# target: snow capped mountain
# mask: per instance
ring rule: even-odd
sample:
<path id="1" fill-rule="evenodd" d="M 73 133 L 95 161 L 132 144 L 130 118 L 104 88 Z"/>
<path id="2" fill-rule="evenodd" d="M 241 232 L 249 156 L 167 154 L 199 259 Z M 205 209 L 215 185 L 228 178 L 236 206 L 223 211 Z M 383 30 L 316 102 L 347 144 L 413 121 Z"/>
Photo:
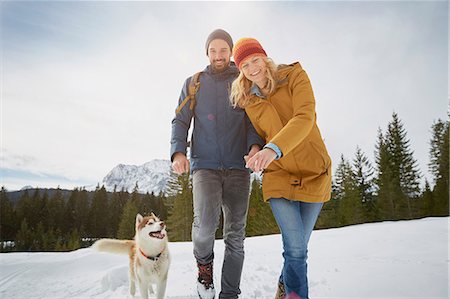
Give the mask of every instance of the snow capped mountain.
<path id="1" fill-rule="evenodd" d="M 20 191 L 25 190 L 33 189 L 34 188 L 30 185 L 27 185 L 23 187 L 20 189 Z"/>
<path id="2" fill-rule="evenodd" d="M 138 193 L 151 193 L 158 194 L 165 189 L 170 176 L 171 168 L 171 163 L 169 160 L 155 159 L 140 166 L 120 164 L 115 167 L 104 177 L 103 182 L 107 191 L 113 191 L 115 186 L 117 191 L 124 189 L 130 192 L 132 192 L 137 182 L 138 185 Z M 256 178 L 261 181 L 262 178 L 260 174 L 252 173 L 251 178 L 252 182 Z"/>
<path id="3" fill-rule="evenodd" d="M 137 182 L 138 185 L 138 189 L 140 193 L 151 193 L 158 194 L 164 190 L 170 176 L 171 163 L 169 160 L 155 159 L 140 166 L 119 164 L 110 171 L 103 180 L 103 183 L 108 191 L 113 191 L 115 186 L 117 191 L 124 189 L 130 192 L 132 192 Z"/>

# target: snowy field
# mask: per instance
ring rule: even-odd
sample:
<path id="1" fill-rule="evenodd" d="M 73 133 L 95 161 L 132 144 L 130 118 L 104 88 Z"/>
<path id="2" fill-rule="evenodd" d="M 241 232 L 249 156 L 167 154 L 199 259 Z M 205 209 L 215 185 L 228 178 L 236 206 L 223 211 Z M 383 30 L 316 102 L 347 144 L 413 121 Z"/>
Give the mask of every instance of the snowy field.
<path id="1" fill-rule="evenodd" d="M 427 218 L 421 220 L 375 223 L 313 232 L 310 243 L 309 264 L 310 298 L 314 299 L 325 298 L 420 298 L 424 299 L 441 298 L 448 298 L 449 294 L 448 268 L 449 264 L 448 247 L 449 218 Z M 128 293 L 127 257 L 105 253 L 96 253 L 89 249 L 83 249 L 72 252 L 64 253 L 0 253 L 0 298 L 132 298 Z M 274 298 L 277 279 L 281 265 L 281 235 L 247 238 L 245 243 L 246 255 L 241 286 L 242 293 L 240 298 Z M 167 298 L 195 298 L 195 286 L 196 274 L 191 243 L 170 243 L 172 262 L 169 275 Z M 222 241 L 216 241 L 215 277 L 217 294 L 220 288 L 220 276 L 224 245 Z"/>

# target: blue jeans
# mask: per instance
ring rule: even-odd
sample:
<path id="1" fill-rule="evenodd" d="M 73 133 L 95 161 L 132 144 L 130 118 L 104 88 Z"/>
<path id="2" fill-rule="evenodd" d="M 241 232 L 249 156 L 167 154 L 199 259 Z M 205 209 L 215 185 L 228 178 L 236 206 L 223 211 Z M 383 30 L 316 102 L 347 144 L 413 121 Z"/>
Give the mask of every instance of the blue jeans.
<path id="1" fill-rule="evenodd" d="M 324 203 L 310 203 L 297 201 L 293 201 L 282 198 L 271 198 L 269 202 L 274 216 L 282 234 L 284 263 L 279 281 L 284 284 L 287 296 L 292 293 L 298 295 L 302 299 L 308 299 L 307 260 L 307 247 L 310 236 L 322 207 Z"/>

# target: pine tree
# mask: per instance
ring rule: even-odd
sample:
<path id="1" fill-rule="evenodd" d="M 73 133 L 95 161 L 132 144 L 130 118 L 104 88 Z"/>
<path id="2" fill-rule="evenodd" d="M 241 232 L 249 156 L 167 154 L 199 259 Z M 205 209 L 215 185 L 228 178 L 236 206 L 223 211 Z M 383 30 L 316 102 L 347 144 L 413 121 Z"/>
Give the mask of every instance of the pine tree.
<path id="1" fill-rule="evenodd" d="M 353 161 L 353 169 L 354 169 L 353 173 L 355 180 L 355 184 L 360 196 L 362 202 L 364 203 L 372 200 L 373 181 L 373 177 L 374 171 L 372 166 L 369 160 L 359 147 L 357 147 L 354 160 Z"/>
<path id="2" fill-rule="evenodd" d="M 400 192 L 396 198 L 403 213 L 407 218 L 412 219 L 412 213 L 411 200 L 415 199 L 419 196 L 420 190 L 420 174 L 418 169 L 417 162 L 413 157 L 413 152 L 410 148 L 409 141 L 406 136 L 406 131 L 403 127 L 403 125 L 394 111 L 392 116 L 392 120 L 388 125 L 388 130 L 386 136 L 387 151 L 388 151 L 390 159 L 390 165 L 393 176 L 392 178 L 395 185 Z"/>
<path id="3" fill-rule="evenodd" d="M 383 219 L 411 219 L 413 216 L 414 206 L 414 201 L 418 198 L 420 190 L 419 186 L 420 174 L 418 170 L 417 163 L 413 157 L 413 153 L 410 149 L 409 141 L 406 136 L 406 132 L 395 111 L 392 117 L 392 121 L 388 124 L 388 128 L 384 137 L 380 131 L 377 145 L 376 158 L 378 176 L 376 180 L 378 187 L 378 203 L 381 210 Z"/>
<path id="4" fill-rule="evenodd" d="M 436 184 L 439 179 L 445 178 L 448 174 L 443 166 L 447 165 L 448 168 L 448 163 L 442 163 L 448 161 L 448 157 L 445 153 L 445 143 L 448 143 L 448 138 L 445 138 L 448 131 L 448 123 L 438 119 L 438 121 L 434 122 L 431 128 L 432 130 L 432 137 L 430 141 L 430 161 L 428 165 L 433 178 L 433 183 Z"/>
<path id="5" fill-rule="evenodd" d="M 125 191 L 123 187 L 121 191 L 117 191 L 115 186 L 114 189 L 111 200 L 109 209 L 110 219 L 110 228 L 111 230 L 110 235 L 115 236 L 117 236 L 117 234 L 119 227 L 120 222 L 126 202 L 129 200 L 129 193 Z"/>
<path id="6" fill-rule="evenodd" d="M 122 239 L 132 239 L 135 234 L 135 225 L 136 221 L 135 220 L 138 213 L 138 209 L 135 200 L 131 199 L 129 200 L 128 200 L 124 207 L 120 222 L 119 227 L 117 234 L 117 238 Z"/>
<path id="7" fill-rule="evenodd" d="M 48 216 L 46 198 L 41 197 L 37 188 L 31 198 L 27 190 L 24 191 L 19 200 L 16 207 L 17 217 L 21 222 L 20 229 L 16 234 L 16 250 L 35 250 L 40 247 L 39 240 L 35 239 L 35 233 L 38 228 L 38 224 L 40 223 L 45 226 L 43 223 L 44 221 L 46 225 L 50 217 L 43 217 L 47 214 Z"/>
<path id="8" fill-rule="evenodd" d="M 13 240 L 14 237 L 17 231 L 17 226 L 15 212 L 12 204 L 8 197 L 6 189 L 2 186 L 0 193 L 0 242 L 7 240 Z M 0 246 L 0 250 L 3 248 Z"/>
<path id="9" fill-rule="evenodd" d="M 67 246 L 66 241 L 60 229 L 58 227 L 55 231 L 55 235 L 56 239 L 55 247 L 52 249 L 55 251 L 67 251 Z"/>
<path id="10" fill-rule="evenodd" d="M 335 178 L 335 184 L 336 200 L 338 200 L 339 225 L 346 225 L 358 223 L 362 223 L 364 220 L 362 206 L 362 202 L 356 187 L 356 181 L 350 163 L 341 154 L 341 160 L 336 169 Z"/>
<path id="11" fill-rule="evenodd" d="M 324 203 L 324 204 L 317 220 L 315 227 L 320 229 L 322 228 L 337 227 L 341 226 L 340 223 L 339 215 L 338 211 L 340 194 L 340 187 L 336 185 L 335 174 L 333 181 L 332 179 L 331 197 L 330 201 Z"/>
<path id="12" fill-rule="evenodd" d="M 155 212 L 155 208 L 154 205 L 155 201 L 155 197 L 153 193 L 149 195 L 148 191 L 143 197 L 140 203 L 139 208 L 139 213 L 142 215 L 148 215 L 152 212 Z"/>
<path id="13" fill-rule="evenodd" d="M 433 197 L 435 201 L 435 204 L 433 208 L 432 214 L 436 216 L 444 216 L 449 215 L 449 121 L 444 122 L 440 119 L 432 125 L 432 138 L 430 144 L 430 159 L 429 168 L 432 175 L 434 184 L 433 193 Z"/>
<path id="14" fill-rule="evenodd" d="M 191 241 L 191 229 L 193 221 L 193 200 L 191 180 L 190 179 L 189 174 L 185 174 L 177 176 L 176 174 L 172 173 L 168 185 L 167 191 L 171 196 L 175 198 L 173 207 L 167 220 L 167 227 L 171 242 L 172 241 Z"/>
<path id="15" fill-rule="evenodd" d="M 339 200 L 345 197 L 345 183 L 348 177 L 352 176 L 352 171 L 351 166 L 347 160 L 346 160 L 342 154 L 341 155 L 341 159 L 336 169 L 334 179 L 334 185 L 335 199 Z"/>
<path id="16" fill-rule="evenodd" d="M 76 207 L 78 195 L 79 192 L 77 187 L 71 193 L 64 208 L 63 225 L 63 233 L 65 234 L 69 234 L 72 229 L 77 227 L 76 226 Z"/>
<path id="17" fill-rule="evenodd" d="M 153 201 L 153 205 L 155 215 L 157 215 L 160 219 L 167 220 L 168 216 L 168 209 L 165 203 L 166 202 L 166 198 L 164 194 L 161 192 L 159 195 L 154 197 Z"/>
<path id="18" fill-rule="evenodd" d="M 375 159 L 377 166 L 377 175 L 376 179 L 377 189 L 377 205 L 379 213 L 380 219 L 385 220 L 392 220 L 396 219 L 396 207 L 393 195 L 394 193 L 394 186 L 392 180 L 392 176 L 389 159 L 389 154 L 388 152 L 384 136 L 380 128 L 378 131 L 378 137 L 376 145 Z"/>
<path id="19" fill-rule="evenodd" d="M 88 198 L 88 193 L 83 187 L 78 193 L 76 197 L 75 214 L 75 226 L 78 230 L 80 234 L 80 236 L 88 237 L 89 235 L 87 234 L 88 224 L 89 220 L 90 206 Z"/>
<path id="20" fill-rule="evenodd" d="M 55 232 L 53 228 L 49 228 L 45 234 L 43 240 L 43 250 L 48 251 L 52 251 L 54 250 L 56 246 L 57 238 L 55 235 Z"/>
<path id="21" fill-rule="evenodd" d="M 109 233 L 109 214 L 107 213 L 108 209 L 108 201 L 106 189 L 103 185 L 101 188 L 97 188 L 93 196 L 92 204 L 90 208 L 89 215 L 89 229 L 90 237 L 107 237 Z"/>
<path id="22" fill-rule="evenodd" d="M 40 205 L 41 208 L 39 212 L 39 222 L 40 220 L 43 224 L 45 230 L 46 228 L 46 231 L 49 227 L 49 200 L 50 202 L 49 197 L 47 190 L 45 190 L 42 195 L 39 196 L 40 203 L 39 207 Z"/>
<path id="23" fill-rule="evenodd" d="M 51 197 L 48 203 L 48 227 L 52 227 L 61 229 L 63 226 L 63 221 L 64 207 L 65 205 L 63 197 L 61 191 L 62 190 L 58 187 L 56 191 Z"/>
<path id="24" fill-rule="evenodd" d="M 45 250 L 44 245 L 45 231 L 44 226 L 42 222 L 39 222 L 37 226 L 36 232 L 33 235 L 32 240 L 33 238 L 32 250 L 37 251 L 41 251 Z"/>
<path id="25" fill-rule="evenodd" d="M 376 218 L 376 207 L 373 194 L 374 189 L 373 184 L 373 180 L 374 170 L 369 160 L 359 147 L 357 147 L 354 159 L 353 160 L 353 174 L 355 181 L 355 187 L 357 191 L 364 208 L 365 219 L 373 222 Z"/>
<path id="26" fill-rule="evenodd" d="M 41 195 L 40 189 L 35 189 L 30 199 L 30 208 L 33 212 L 32 214 L 27 216 L 28 223 L 31 228 L 36 228 L 38 223 L 41 222 L 44 226 L 47 225 L 48 219 L 49 218 L 48 211 L 48 196 Z"/>
<path id="27" fill-rule="evenodd" d="M 16 205 L 17 220 L 18 218 L 22 222 L 24 218 L 25 219 L 29 219 L 33 217 L 33 209 L 30 198 L 28 190 L 25 190 L 21 195 Z M 22 224 L 23 223 L 19 224 L 22 225 Z"/>
<path id="28" fill-rule="evenodd" d="M 422 193 L 421 197 L 420 216 L 423 217 L 430 216 L 434 214 L 435 210 L 435 205 L 433 193 L 428 182 L 428 180 L 425 180 L 425 187 Z"/>
<path id="29" fill-rule="evenodd" d="M 27 251 L 31 250 L 33 241 L 33 237 L 30 229 L 29 228 L 26 218 L 24 218 L 21 223 L 21 226 L 15 238 L 15 243 L 16 243 L 15 247 L 17 251 Z"/>
<path id="30" fill-rule="evenodd" d="M 261 187 L 261 183 L 259 179 L 255 178 L 252 183 L 250 196 L 249 203 L 249 207 L 247 219 L 246 234 L 248 236 L 252 236 L 265 235 L 279 233 L 279 230 L 276 222 L 274 218 L 269 204 L 264 201 Z"/>
<path id="31" fill-rule="evenodd" d="M 136 182 L 135 186 L 131 194 L 131 199 L 134 203 L 138 209 L 141 205 L 142 201 L 142 197 L 140 193 L 139 194 L 139 189 L 138 182 Z"/>
<path id="32" fill-rule="evenodd" d="M 80 248 L 80 236 L 78 231 L 76 228 L 71 231 L 70 236 L 68 242 L 67 249 L 70 250 L 76 250 Z"/>

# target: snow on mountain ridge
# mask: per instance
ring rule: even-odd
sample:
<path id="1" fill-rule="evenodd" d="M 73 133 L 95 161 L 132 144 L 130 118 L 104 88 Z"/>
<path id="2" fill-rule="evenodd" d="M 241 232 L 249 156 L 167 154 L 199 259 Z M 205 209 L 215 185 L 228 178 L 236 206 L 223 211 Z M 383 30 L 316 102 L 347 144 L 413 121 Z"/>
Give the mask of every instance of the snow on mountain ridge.
<path id="1" fill-rule="evenodd" d="M 158 194 L 163 191 L 164 192 L 168 181 L 169 181 L 171 169 L 171 162 L 168 160 L 158 159 L 154 159 L 139 166 L 133 165 L 119 164 L 110 171 L 103 179 L 103 183 L 108 191 L 113 191 L 115 187 L 118 191 L 123 189 L 129 192 L 134 190 L 136 183 L 138 184 L 138 193 L 151 193 Z M 261 181 L 261 175 L 256 173 L 252 173 L 251 178 L 252 182 L 256 178 Z"/>
<path id="2" fill-rule="evenodd" d="M 32 189 L 34 188 L 30 185 L 27 185 L 23 187 L 20 189 L 20 191 L 25 190 Z"/>
<path id="3" fill-rule="evenodd" d="M 131 193 L 135 187 L 136 183 L 138 184 L 138 193 L 151 193 L 158 194 L 164 190 L 170 176 L 171 164 L 170 160 L 154 159 L 139 166 L 133 165 L 120 164 L 115 167 L 107 174 L 103 180 L 103 183 L 108 191 L 113 191 L 115 187 L 117 191 L 123 189 Z"/>
<path id="4" fill-rule="evenodd" d="M 157 171 L 162 172 L 160 173 L 165 173 L 169 172 L 170 173 L 171 166 L 171 162 L 168 160 L 159 159 L 156 159 L 152 160 L 143 164 L 142 167 L 143 167 L 150 170 Z"/>

